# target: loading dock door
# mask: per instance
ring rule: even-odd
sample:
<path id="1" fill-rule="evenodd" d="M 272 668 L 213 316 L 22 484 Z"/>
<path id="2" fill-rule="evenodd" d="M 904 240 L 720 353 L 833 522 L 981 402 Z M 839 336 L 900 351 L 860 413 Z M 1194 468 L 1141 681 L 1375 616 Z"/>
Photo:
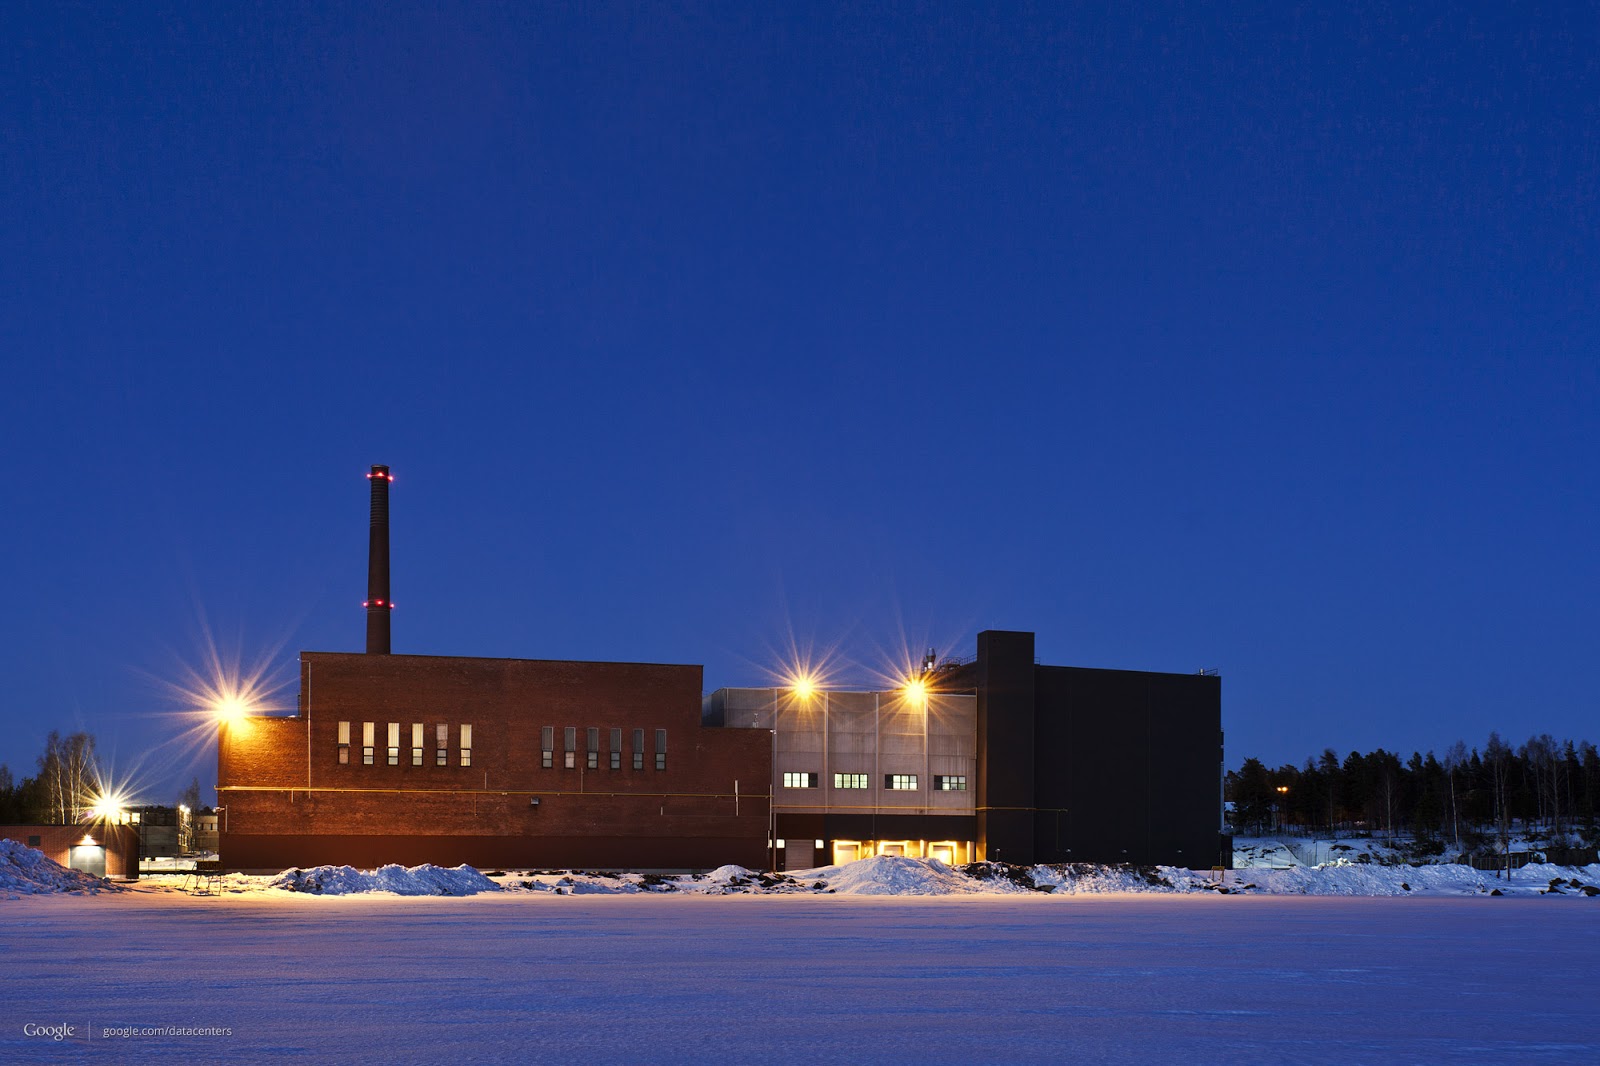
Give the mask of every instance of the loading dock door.
<path id="1" fill-rule="evenodd" d="M 69 848 L 69 868 L 95 876 L 104 878 L 106 874 L 106 858 L 104 845 L 74 845 Z"/>
<path id="2" fill-rule="evenodd" d="M 784 869 L 789 870 L 797 870 L 810 869 L 816 866 L 814 841 L 810 839 L 797 839 L 791 838 L 786 841 L 784 861 Z"/>

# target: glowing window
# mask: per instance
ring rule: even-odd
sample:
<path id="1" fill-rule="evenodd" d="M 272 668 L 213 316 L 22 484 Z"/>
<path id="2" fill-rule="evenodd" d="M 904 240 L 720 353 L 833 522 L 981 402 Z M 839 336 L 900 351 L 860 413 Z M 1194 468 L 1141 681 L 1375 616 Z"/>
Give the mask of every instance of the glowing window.
<path id="1" fill-rule="evenodd" d="M 463 723 L 460 727 L 460 765 L 466 767 L 471 765 L 472 749 L 472 725 Z"/>
<path id="2" fill-rule="evenodd" d="M 340 721 L 337 728 L 337 747 L 338 763 L 343 764 L 348 764 L 349 760 L 350 734 L 350 721 Z"/>
<path id="3" fill-rule="evenodd" d="M 588 727 L 586 731 L 586 745 L 585 749 L 587 769 L 598 769 L 599 763 L 599 727 Z"/>
<path id="4" fill-rule="evenodd" d="M 914 790 L 918 789 L 917 775 L 911 774 L 890 774 L 885 776 L 884 787 L 889 790 Z"/>
<path id="5" fill-rule="evenodd" d="M 576 752 L 570 751 L 564 752 L 564 768 L 568 769 L 572 769 L 576 768 Z"/>
<path id="6" fill-rule="evenodd" d="M 934 790 L 939 791 L 967 791 L 967 778 L 963 775 L 950 776 L 946 775 L 934 775 Z"/>
<path id="7" fill-rule="evenodd" d="M 868 789 L 868 774 L 834 773 L 834 787 L 838 789 Z"/>
<path id="8" fill-rule="evenodd" d="M 362 765 L 374 765 L 375 733 L 375 723 L 365 722 L 363 726 Z"/>
<path id="9" fill-rule="evenodd" d="M 435 761 L 437 766 L 448 766 L 448 725 L 439 723 L 436 727 Z"/>
<path id="10" fill-rule="evenodd" d="M 818 773 L 800 772 L 784 772 L 783 777 L 783 787 L 788 788 L 818 788 L 819 778 Z"/>
<path id="11" fill-rule="evenodd" d="M 394 766 L 399 764 L 400 744 L 400 723 L 388 723 L 387 734 L 387 761 L 388 765 Z"/>
<path id="12" fill-rule="evenodd" d="M 411 731 L 411 762 L 413 766 L 419 766 L 423 764 L 424 742 L 424 728 L 422 723 L 413 723 Z"/>

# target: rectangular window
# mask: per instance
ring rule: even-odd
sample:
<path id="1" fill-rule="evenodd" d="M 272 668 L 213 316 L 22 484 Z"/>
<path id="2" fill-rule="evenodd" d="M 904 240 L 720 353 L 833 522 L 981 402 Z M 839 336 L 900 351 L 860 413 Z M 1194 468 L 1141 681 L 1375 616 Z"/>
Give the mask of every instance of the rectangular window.
<path id="1" fill-rule="evenodd" d="M 554 737 L 554 726 L 542 726 L 541 731 L 541 768 L 548 769 L 553 767 Z"/>
<path id="2" fill-rule="evenodd" d="M 337 745 L 338 763 L 343 764 L 348 764 L 349 760 L 350 734 L 350 722 L 346 721 L 338 722 Z"/>
<path id="3" fill-rule="evenodd" d="M 658 728 L 655 732 L 655 769 L 661 771 L 666 769 L 667 730 Z"/>
<path id="4" fill-rule="evenodd" d="M 564 751 L 571 753 L 577 751 L 577 731 L 576 727 L 564 727 Z"/>
<path id="5" fill-rule="evenodd" d="M 599 727 L 588 727 L 586 731 L 586 763 L 587 769 L 598 769 L 599 749 Z"/>
<path id="6" fill-rule="evenodd" d="M 868 789 L 868 774 L 834 773 L 834 788 L 839 789 Z"/>
<path id="7" fill-rule="evenodd" d="M 467 767 L 471 765 L 472 753 L 472 725 L 463 723 L 460 727 L 460 766 Z"/>
<path id="8" fill-rule="evenodd" d="M 783 777 L 783 785 L 787 788 L 818 788 L 818 774 L 805 772 L 784 772 Z"/>
<path id="9" fill-rule="evenodd" d="M 411 731 L 411 762 L 413 766 L 419 766 L 423 764 L 424 742 L 424 728 L 422 723 L 413 723 Z"/>
<path id="10" fill-rule="evenodd" d="M 965 775 L 958 776 L 934 775 L 934 787 L 936 791 L 967 791 L 967 785 Z"/>
<path id="11" fill-rule="evenodd" d="M 387 736 L 387 761 L 388 765 L 394 766 L 399 764 L 400 746 L 400 723 L 388 723 Z"/>
<path id="12" fill-rule="evenodd" d="M 363 722 L 362 764 L 370 766 L 374 764 L 375 732 L 375 723 Z"/>
<path id="13" fill-rule="evenodd" d="M 632 739 L 632 769 L 641 771 L 644 767 L 644 729 L 634 729 Z"/>
<path id="14" fill-rule="evenodd" d="M 884 788 L 890 790 L 914 790 L 918 789 L 917 775 L 911 774 L 887 774 L 884 780 Z"/>
<path id="15" fill-rule="evenodd" d="M 622 732 L 621 728 L 612 728 L 609 732 L 609 769 L 614 770 L 619 770 L 621 766 Z"/>
<path id="16" fill-rule="evenodd" d="M 448 766 L 448 725 L 439 723 L 436 728 L 435 760 L 437 766 Z"/>

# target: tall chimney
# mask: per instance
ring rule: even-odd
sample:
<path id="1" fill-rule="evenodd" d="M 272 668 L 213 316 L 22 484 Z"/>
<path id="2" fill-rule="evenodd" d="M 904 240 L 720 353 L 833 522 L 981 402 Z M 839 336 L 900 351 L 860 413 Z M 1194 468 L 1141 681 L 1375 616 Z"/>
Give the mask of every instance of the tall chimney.
<path id="1" fill-rule="evenodd" d="M 364 605 L 367 612 L 366 633 L 368 654 L 391 654 L 391 615 L 389 548 L 389 486 L 393 479 L 386 465 L 373 465 L 369 474 L 371 502 L 370 515 L 368 597 Z"/>

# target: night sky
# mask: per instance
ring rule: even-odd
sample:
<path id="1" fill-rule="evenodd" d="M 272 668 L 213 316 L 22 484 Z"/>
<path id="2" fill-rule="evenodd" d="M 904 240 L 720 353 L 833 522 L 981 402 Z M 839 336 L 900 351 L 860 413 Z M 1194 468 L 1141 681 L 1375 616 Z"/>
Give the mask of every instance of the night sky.
<path id="1" fill-rule="evenodd" d="M 1369 6 L 1034 5 L 653 6 L 33 4 L 0 12 L 0 459 L 3 463 L 0 760 L 26 775 L 51 729 L 93 731 L 114 772 L 160 803 L 216 769 L 169 685 L 203 662 L 206 642 L 271 670 L 291 705 L 297 651 L 363 649 L 368 466 L 393 467 L 395 652 L 704 663 L 707 687 L 767 683 L 791 645 L 831 654 L 835 682 L 861 685 L 927 646 L 968 655 L 981 628 L 1035 630 L 1044 663 L 1222 674 L 1228 761 L 1299 762 L 1325 748 L 1427 750 L 1502 734 L 1600 738 L 1595 695 L 1600 352 L 1600 29 L 1589 5 Z"/>

